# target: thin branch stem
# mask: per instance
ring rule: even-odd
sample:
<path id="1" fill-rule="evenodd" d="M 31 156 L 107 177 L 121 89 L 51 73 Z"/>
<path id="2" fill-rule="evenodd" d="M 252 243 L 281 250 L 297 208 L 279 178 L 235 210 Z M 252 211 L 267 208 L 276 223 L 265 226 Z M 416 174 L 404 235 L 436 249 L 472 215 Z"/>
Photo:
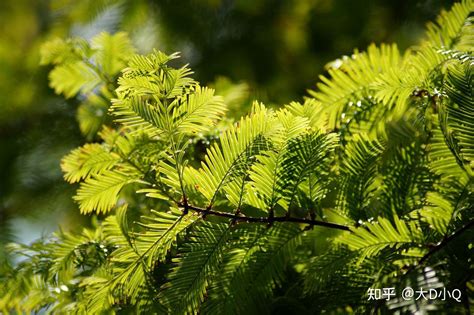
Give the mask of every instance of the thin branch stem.
<path id="1" fill-rule="evenodd" d="M 464 226 L 460 228 L 453 233 L 449 236 L 445 238 L 439 243 L 435 246 L 427 253 L 420 259 L 417 265 L 419 265 L 423 264 L 426 260 L 446 246 L 454 239 L 463 233 L 470 228 L 474 226 L 474 220 L 472 220 Z"/>
<path id="2" fill-rule="evenodd" d="M 416 268 L 420 266 L 430 258 L 430 257 L 438 252 L 446 246 L 454 239 L 461 235 L 463 233 L 468 230 L 474 226 L 474 220 L 471 220 L 470 222 L 463 226 L 447 237 L 446 237 L 440 242 L 429 250 L 418 262 L 416 265 L 412 265 L 405 273 L 406 274 L 410 273 L 412 271 Z"/>
<path id="3" fill-rule="evenodd" d="M 217 211 L 211 209 L 207 209 L 194 206 L 187 204 L 180 204 L 180 206 L 185 206 L 187 209 L 208 215 L 211 215 L 228 218 L 237 221 L 261 223 L 266 223 L 270 224 L 276 222 L 291 222 L 296 223 L 307 224 L 311 226 L 321 226 L 346 231 L 350 231 L 350 228 L 347 226 L 334 223 L 316 220 L 303 218 L 287 217 L 286 216 L 280 217 L 251 217 L 234 213 L 229 213 Z"/>

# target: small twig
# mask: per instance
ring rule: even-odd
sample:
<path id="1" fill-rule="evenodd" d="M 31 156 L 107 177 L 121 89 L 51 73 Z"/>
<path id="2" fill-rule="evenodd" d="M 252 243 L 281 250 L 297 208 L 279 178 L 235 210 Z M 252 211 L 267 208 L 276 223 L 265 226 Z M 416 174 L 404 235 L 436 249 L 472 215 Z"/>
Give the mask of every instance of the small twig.
<path id="1" fill-rule="evenodd" d="M 236 209 L 235 214 L 236 216 L 240 216 L 241 210 L 241 208 L 240 207 Z M 237 221 L 234 217 L 231 222 L 231 225 L 234 226 L 237 222 Z"/>
<path id="2" fill-rule="evenodd" d="M 426 254 L 420 259 L 417 265 L 420 265 L 424 263 L 427 259 L 440 250 L 446 246 L 452 240 L 460 235 L 469 228 L 474 226 L 474 220 L 471 220 L 469 223 L 457 230 L 449 236 L 445 238 L 439 243 L 435 246 Z"/>
<path id="3" fill-rule="evenodd" d="M 187 214 L 189 210 L 189 207 L 186 196 L 184 195 L 183 197 L 183 201 L 181 205 L 184 208 L 183 213 L 183 214 Z"/>
<path id="4" fill-rule="evenodd" d="M 213 210 L 209 208 L 202 208 L 190 205 L 187 205 L 187 209 L 191 210 L 208 215 L 212 215 L 232 219 L 234 222 L 241 221 L 249 223 L 251 222 L 271 224 L 275 222 L 291 222 L 296 223 L 307 224 L 311 226 L 321 226 L 346 231 L 350 231 L 349 227 L 344 225 L 311 219 L 303 218 L 288 217 L 284 216 L 280 217 L 253 217 L 245 216 L 239 213 L 229 213 L 217 211 Z M 182 203 L 180 206 L 184 206 Z"/>
<path id="5" fill-rule="evenodd" d="M 464 226 L 460 228 L 450 235 L 434 246 L 419 260 L 417 264 L 413 265 L 407 270 L 405 274 L 407 274 L 414 270 L 416 268 L 420 266 L 433 255 L 445 247 L 450 242 L 457 237 L 470 228 L 474 227 L 474 220 L 472 220 Z"/>

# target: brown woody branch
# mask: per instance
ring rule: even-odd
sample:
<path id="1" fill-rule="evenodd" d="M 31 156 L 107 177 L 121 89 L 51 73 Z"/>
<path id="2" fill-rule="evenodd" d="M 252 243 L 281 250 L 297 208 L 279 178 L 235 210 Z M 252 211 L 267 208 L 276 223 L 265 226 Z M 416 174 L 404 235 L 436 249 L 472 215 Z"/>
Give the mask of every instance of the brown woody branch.
<path id="1" fill-rule="evenodd" d="M 471 220 L 470 222 L 463 226 L 447 237 L 444 238 L 441 242 L 436 245 L 427 253 L 419 260 L 417 265 L 422 265 L 426 260 L 439 251 L 447 245 L 454 239 L 466 231 L 474 226 L 474 220 Z"/>
<path id="2" fill-rule="evenodd" d="M 434 246 L 415 264 L 410 266 L 404 274 L 408 274 L 412 271 L 418 267 L 423 265 L 431 256 L 435 254 L 449 244 L 452 240 L 456 238 L 462 234 L 466 231 L 470 229 L 474 226 L 474 220 L 471 220 L 471 221 L 462 227 L 460 228 L 450 235 L 446 237 L 440 242 Z"/>
<path id="3" fill-rule="evenodd" d="M 217 211 L 213 210 L 209 208 L 202 208 L 190 205 L 186 203 L 180 203 L 179 206 L 184 208 L 184 214 L 189 210 L 195 211 L 201 213 L 205 215 L 212 215 L 226 218 L 231 219 L 235 222 L 239 221 L 243 222 L 252 223 L 250 222 L 259 223 L 264 223 L 271 224 L 275 222 L 291 222 L 295 223 L 306 224 L 310 226 L 321 226 L 346 231 L 350 231 L 350 228 L 347 226 L 334 223 L 311 219 L 290 217 L 285 216 L 279 217 L 272 216 L 266 217 L 251 217 L 247 216 L 237 213 L 229 213 Z"/>

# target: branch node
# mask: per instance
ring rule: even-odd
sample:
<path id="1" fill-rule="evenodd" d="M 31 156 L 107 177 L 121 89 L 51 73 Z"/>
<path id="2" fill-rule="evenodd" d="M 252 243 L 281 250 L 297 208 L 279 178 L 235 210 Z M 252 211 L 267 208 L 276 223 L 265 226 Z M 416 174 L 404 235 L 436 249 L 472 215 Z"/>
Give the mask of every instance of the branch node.
<path id="1" fill-rule="evenodd" d="M 299 218 L 282 216 L 280 217 L 275 217 L 274 210 L 270 207 L 267 217 L 249 217 L 241 214 L 240 210 L 233 213 L 216 211 L 212 209 L 212 204 L 205 208 L 196 207 L 196 206 L 189 205 L 185 199 L 186 202 L 181 202 L 177 204 L 181 207 L 185 207 L 183 213 L 186 211 L 191 210 L 201 214 L 203 219 L 205 219 L 206 215 L 212 215 L 229 219 L 231 219 L 231 224 L 235 224 L 239 221 L 250 223 L 266 223 L 270 227 L 276 222 L 289 222 L 310 225 L 308 226 L 312 227 L 316 225 L 340 230 L 350 231 L 350 228 L 348 226 L 322 221 L 315 220 L 311 220 L 306 218 Z"/>
<path id="2" fill-rule="evenodd" d="M 183 215 L 184 215 L 188 214 L 189 210 L 189 206 L 187 200 L 187 199 L 184 195 L 181 205 L 183 208 Z"/>
<path id="3" fill-rule="evenodd" d="M 240 213 L 241 211 L 240 207 L 238 208 L 237 208 L 235 212 L 235 216 L 231 221 L 231 226 L 235 226 L 237 223 L 238 218 L 240 217 Z"/>
<path id="4" fill-rule="evenodd" d="M 273 224 L 275 219 L 274 218 L 274 212 L 273 208 L 271 208 L 269 209 L 268 224 L 268 228 L 270 228 Z"/>
<path id="5" fill-rule="evenodd" d="M 203 213 L 202 217 L 204 220 L 209 213 L 212 208 L 212 204 L 210 204 L 205 208 L 205 212 L 204 210 Z"/>

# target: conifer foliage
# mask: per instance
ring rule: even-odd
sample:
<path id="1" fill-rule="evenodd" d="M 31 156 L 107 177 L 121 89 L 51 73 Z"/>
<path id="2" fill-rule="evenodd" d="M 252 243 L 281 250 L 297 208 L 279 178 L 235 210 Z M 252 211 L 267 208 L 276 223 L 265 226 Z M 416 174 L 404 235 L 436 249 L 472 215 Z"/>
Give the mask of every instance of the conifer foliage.
<path id="1" fill-rule="evenodd" d="M 192 79 L 192 72 L 187 66 L 175 67 L 177 54 L 168 55 L 158 51 L 145 55 L 136 54 L 126 34 L 99 34 L 90 43 L 82 39 L 54 40 L 44 44 L 42 64 L 51 64 L 50 85 L 59 94 L 81 100 L 77 115 L 80 128 L 89 143 L 71 151 L 61 162 L 65 180 L 79 186 L 74 197 L 82 214 L 95 216 L 94 224 L 77 233 L 62 231 L 30 245 L 11 244 L 10 251 L 26 257 L 0 278 L 0 312 L 28 313 L 43 310 L 54 313 L 239 314 L 270 313 L 280 308 L 302 313 L 371 313 L 428 311 L 469 313 L 473 311 L 472 240 L 474 213 L 474 56 L 474 1 L 462 1 L 440 15 L 436 23 L 429 23 L 425 40 L 402 54 L 395 45 L 370 46 L 334 63 L 303 103 L 293 102 L 275 110 L 255 101 L 250 113 L 229 125 L 225 99 Z M 452 299 L 431 301 L 411 299 L 369 300 L 368 289 L 394 287 L 398 293 L 407 286 L 426 289 L 445 287 L 462 291 L 460 302 Z M 196 138 L 212 139 L 202 156 Z"/>

